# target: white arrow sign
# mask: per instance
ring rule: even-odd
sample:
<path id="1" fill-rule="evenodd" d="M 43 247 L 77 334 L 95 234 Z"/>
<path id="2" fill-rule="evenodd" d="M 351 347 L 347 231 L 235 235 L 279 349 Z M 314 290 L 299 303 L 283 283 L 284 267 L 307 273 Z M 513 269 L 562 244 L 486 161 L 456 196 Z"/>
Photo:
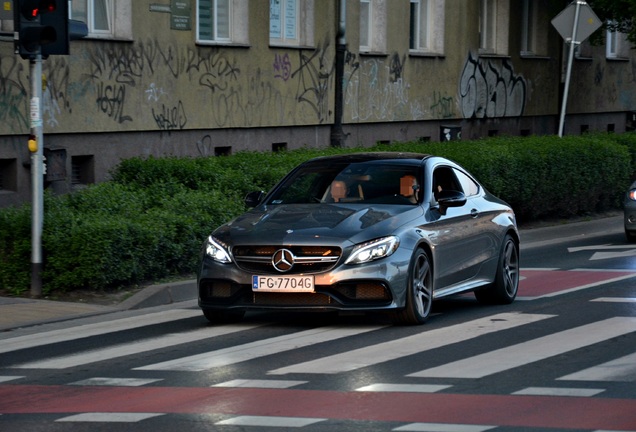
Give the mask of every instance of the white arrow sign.
<path id="1" fill-rule="evenodd" d="M 589 260 L 596 260 L 616 258 L 623 258 L 627 257 L 636 256 L 636 248 L 632 245 L 597 245 L 595 246 L 573 247 L 567 249 L 570 253 L 589 250 L 609 250 L 615 252 L 595 252 Z M 629 249 L 625 251 L 621 251 L 625 249 Z"/>

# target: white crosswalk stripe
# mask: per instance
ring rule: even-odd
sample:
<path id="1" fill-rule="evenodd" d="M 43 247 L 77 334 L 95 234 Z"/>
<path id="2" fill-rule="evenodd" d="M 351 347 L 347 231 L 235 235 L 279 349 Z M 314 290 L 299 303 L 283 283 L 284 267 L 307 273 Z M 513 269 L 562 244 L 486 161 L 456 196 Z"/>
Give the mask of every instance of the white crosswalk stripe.
<path id="1" fill-rule="evenodd" d="M 225 366 L 265 356 L 288 351 L 311 345 L 360 334 L 380 329 L 385 326 L 366 326 L 362 327 L 324 327 L 259 341 L 237 346 L 164 362 L 137 368 L 135 370 L 160 370 L 183 371 L 201 371 L 221 366 Z"/>
<path id="2" fill-rule="evenodd" d="M 491 333 L 505 330 L 553 317 L 553 315 L 544 315 L 509 313 L 504 313 L 444 328 L 422 332 L 411 336 L 318 359 L 269 371 L 268 374 L 279 375 L 292 373 L 323 374 L 332 374 L 350 371 L 414 354 L 460 342 Z"/>
<path id="3" fill-rule="evenodd" d="M 125 356 L 197 341 L 229 334 L 254 328 L 258 326 L 252 325 L 253 326 L 239 324 L 219 327 L 209 327 L 185 333 L 178 333 L 122 345 L 116 345 L 111 347 L 49 359 L 35 361 L 12 366 L 12 368 L 25 369 L 63 369 Z"/>
<path id="4" fill-rule="evenodd" d="M 83 325 L 59 330 L 50 331 L 24 336 L 5 339 L 0 341 L 0 354 L 25 349 L 74 340 L 147 326 L 201 316 L 200 310 L 180 309 L 159 312 L 109 321 Z"/>
<path id="5" fill-rule="evenodd" d="M 559 378 L 559 380 L 588 381 L 607 381 L 630 382 L 636 382 L 636 353 L 628 355 L 572 374 Z"/>
<path id="6" fill-rule="evenodd" d="M 407 375 L 413 377 L 458 378 L 480 378 L 542 360 L 615 337 L 636 331 L 636 318 L 624 317 L 617 317 L 593 323 L 507 347 L 424 370 Z"/>

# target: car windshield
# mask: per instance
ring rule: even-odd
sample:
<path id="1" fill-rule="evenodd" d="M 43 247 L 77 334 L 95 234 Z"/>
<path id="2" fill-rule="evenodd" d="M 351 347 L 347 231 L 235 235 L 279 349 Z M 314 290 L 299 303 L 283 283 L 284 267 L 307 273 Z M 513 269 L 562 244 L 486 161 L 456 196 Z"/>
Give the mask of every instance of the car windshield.
<path id="1" fill-rule="evenodd" d="M 269 200 L 268 204 L 317 203 L 341 203 L 416 204 L 421 198 L 422 187 L 419 183 L 420 176 L 418 167 L 404 164 L 392 164 L 385 162 L 372 161 L 362 163 L 322 165 L 312 164 L 302 167 L 285 180 L 275 191 Z"/>

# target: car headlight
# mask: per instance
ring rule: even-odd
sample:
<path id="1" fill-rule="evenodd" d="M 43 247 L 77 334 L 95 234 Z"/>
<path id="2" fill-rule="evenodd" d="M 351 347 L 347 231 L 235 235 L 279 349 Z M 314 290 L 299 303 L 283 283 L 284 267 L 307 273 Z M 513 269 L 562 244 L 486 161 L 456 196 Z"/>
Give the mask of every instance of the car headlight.
<path id="1" fill-rule="evenodd" d="M 628 192 L 628 198 L 633 201 L 636 201 L 636 189 L 633 189 Z"/>
<path id="2" fill-rule="evenodd" d="M 348 259 L 345 262 L 345 264 L 360 264 L 387 257 L 391 255 L 397 248 L 399 244 L 399 239 L 395 236 L 391 236 L 356 245 Z"/>
<path id="3" fill-rule="evenodd" d="M 205 252 L 207 256 L 220 263 L 228 263 L 232 262 L 232 260 L 227 249 L 227 245 L 214 238 L 213 236 L 209 236 L 206 241 L 205 246 Z"/>

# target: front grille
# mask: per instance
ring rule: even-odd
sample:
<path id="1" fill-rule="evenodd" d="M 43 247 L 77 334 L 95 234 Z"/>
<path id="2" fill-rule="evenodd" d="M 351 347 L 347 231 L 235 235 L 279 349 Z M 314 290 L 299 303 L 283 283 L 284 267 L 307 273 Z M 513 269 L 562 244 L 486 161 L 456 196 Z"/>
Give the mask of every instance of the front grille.
<path id="1" fill-rule="evenodd" d="M 324 294 L 314 293 L 254 293 L 253 298 L 253 305 L 270 306 L 327 306 L 333 303 L 332 298 Z"/>
<path id="2" fill-rule="evenodd" d="M 272 258 L 277 250 L 284 249 L 291 251 L 294 256 L 294 264 L 290 271 L 286 272 L 287 274 L 312 273 L 316 273 L 328 271 L 334 267 L 341 255 L 341 251 L 339 247 L 321 246 L 292 246 L 288 247 L 277 245 L 271 245 L 267 246 L 237 246 L 232 249 L 232 253 L 239 268 L 245 271 L 262 274 L 276 274 L 280 273 L 273 267 Z"/>

